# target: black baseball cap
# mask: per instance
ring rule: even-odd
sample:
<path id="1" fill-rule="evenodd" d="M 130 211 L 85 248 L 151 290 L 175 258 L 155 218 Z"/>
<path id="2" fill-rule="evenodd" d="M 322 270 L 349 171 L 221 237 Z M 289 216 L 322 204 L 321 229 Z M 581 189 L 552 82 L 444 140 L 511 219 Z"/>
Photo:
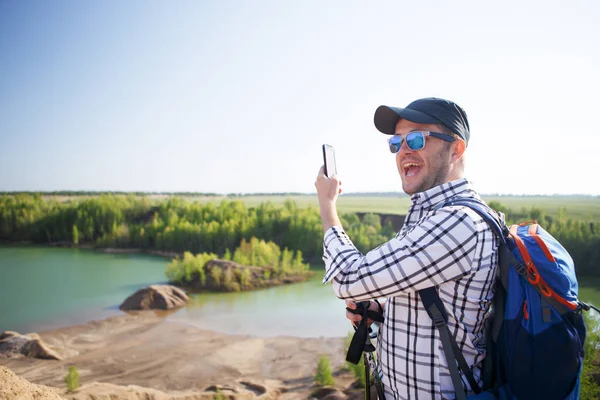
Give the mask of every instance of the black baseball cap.
<path id="1" fill-rule="evenodd" d="M 412 122 L 424 124 L 441 124 L 460 137 L 468 144 L 470 134 L 469 125 L 465 111 L 459 106 L 453 102 L 445 99 L 429 97 L 420 99 L 414 101 L 404 108 L 393 107 L 381 105 L 377 109 L 374 116 L 374 122 L 376 127 L 380 132 L 391 135 L 395 134 L 396 125 L 400 119 L 405 119 Z"/>

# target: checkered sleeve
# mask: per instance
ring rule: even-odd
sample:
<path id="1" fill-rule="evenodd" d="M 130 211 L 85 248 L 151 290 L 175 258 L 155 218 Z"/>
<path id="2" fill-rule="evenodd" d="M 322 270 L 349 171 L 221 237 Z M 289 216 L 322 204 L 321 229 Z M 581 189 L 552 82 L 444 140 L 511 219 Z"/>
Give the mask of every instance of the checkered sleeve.
<path id="1" fill-rule="evenodd" d="M 471 272 L 478 236 L 474 221 L 461 207 L 446 207 L 429 214 L 413 227 L 405 232 L 364 255 L 358 251 L 341 227 L 332 227 L 325 233 L 323 259 L 325 263 L 325 275 L 322 283 L 331 282 L 338 298 L 360 301 L 392 296 L 402 292 L 410 292 L 441 284 L 448 281 L 457 279 Z"/>

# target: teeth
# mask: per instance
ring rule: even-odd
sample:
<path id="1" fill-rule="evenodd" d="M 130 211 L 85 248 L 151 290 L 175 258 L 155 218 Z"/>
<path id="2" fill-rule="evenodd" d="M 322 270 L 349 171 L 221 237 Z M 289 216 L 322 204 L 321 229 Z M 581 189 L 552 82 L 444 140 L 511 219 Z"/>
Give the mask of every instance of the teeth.
<path id="1" fill-rule="evenodd" d="M 415 163 L 414 163 L 409 162 L 404 164 L 404 171 L 406 176 L 409 177 L 416 175 L 416 171 L 409 171 L 411 167 L 415 167 L 419 168 L 423 166 L 422 165 Z"/>

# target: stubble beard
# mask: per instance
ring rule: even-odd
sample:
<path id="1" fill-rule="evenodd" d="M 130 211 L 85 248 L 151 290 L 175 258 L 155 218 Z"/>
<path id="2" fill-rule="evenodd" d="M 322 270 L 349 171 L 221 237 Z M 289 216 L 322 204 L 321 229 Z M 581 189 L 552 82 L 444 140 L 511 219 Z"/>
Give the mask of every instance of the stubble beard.
<path id="1" fill-rule="evenodd" d="M 444 152 L 431 164 L 432 172 L 428 176 L 424 177 L 418 186 L 409 193 L 404 186 L 403 182 L 403 188 L 406 193 L 410 195 L 417 193 L 423 192 L 437 186 L 447 182 L 450 170 L 450 166 L 446 160 L 446 152 Z"/>

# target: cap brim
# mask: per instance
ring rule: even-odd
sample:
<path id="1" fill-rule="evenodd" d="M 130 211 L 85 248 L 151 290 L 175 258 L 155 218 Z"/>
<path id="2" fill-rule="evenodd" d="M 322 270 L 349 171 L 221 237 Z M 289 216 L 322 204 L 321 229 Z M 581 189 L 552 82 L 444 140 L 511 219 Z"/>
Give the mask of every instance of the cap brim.
<path id="1" fill-rule="evenodd" d="M 397 122 L 401 119 L 405 119 L 412 122 L 426 124 L 439 124 L 440 121 L 422 112 L 410 109 L 385 106 L 381 105 L 377 109 L 374 116 L 374 124 L 379 131 L 385 134 L 395 134 Z"/>

